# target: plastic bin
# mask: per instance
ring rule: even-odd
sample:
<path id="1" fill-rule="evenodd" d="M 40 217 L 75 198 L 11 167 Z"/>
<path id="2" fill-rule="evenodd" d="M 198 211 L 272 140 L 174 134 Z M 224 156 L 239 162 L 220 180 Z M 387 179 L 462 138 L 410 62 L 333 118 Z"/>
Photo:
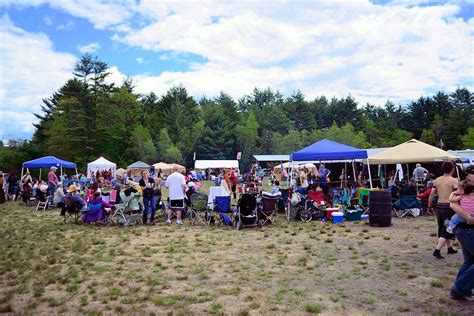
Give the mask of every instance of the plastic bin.
<path id="1" fill-rule="evenodd" d="M 340 224 L 344 223 L 344 214 L 341 212 L 333 212 L 332 215 L 332 220 L 334 224 Z"/>

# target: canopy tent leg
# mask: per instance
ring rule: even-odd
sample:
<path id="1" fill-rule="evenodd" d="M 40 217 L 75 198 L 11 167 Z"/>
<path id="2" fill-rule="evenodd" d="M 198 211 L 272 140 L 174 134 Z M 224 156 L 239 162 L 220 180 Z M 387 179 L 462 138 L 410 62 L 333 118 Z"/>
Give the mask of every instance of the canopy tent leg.
<path id="1" fill-rule="evenodd" d="M 459 168 L 457 164 L 456 165 L 457 177 L 458 181 L 460 181 L 460 177 Z"/>
<path id="2" fill-rule="evenodd" d="M 294 162 L 290 161 L 290 173 L 288 178 L 289 180 L 289 188 L 292 188 L 291 183 L 292 183 L 293 171 L 293 163 Z M 287 210 L 286 214 L 287 220 L 288 222 L 290 219 L 290 202 L 287 201 Z"/>
<path id="3" fill-rule="evenodd" d="M 410 179 L 409 164 L 406 164 L 407 170 L 407 179 Z"/>
<path id="4" fill-rule="evenodd" d="M 78 177 L 78 175 L 77 166 L 75 169 L 76 173 L 76 177 Z M 79 179 L 78 178 L 78 180 L 79 180 Z"/>
<path id="5" fill-rule="evenodd" d="M 373 188 L 371 176 L 371 173 L 369 160 L 367 160 L 368 171 L 369 177 L 370 188 L 372 189 Z"/>
<path id="6" fill-rule="evenodd" d="M 61 164 L 61 171 L 60 169 L 61 173 L 60 179 L 61 183 L 64 179 L 63 174 L 63 168 Z"/>
<path id="7" fill-rule="evenodd" d="M 22 190 L 22 186 L 23 182 L 22 184 L 23 180 L 24 168 L 22 167 L 21 175 L 20 180 L 21 188 Z"/>
<path id="8" fill-rule="evenodd" d="M 41 181 L 41 174 L 42 170 L 40 167 L 39 176 L 39 181 Z"/>
<path id="9" fill-rule="evenodd" d="M 355 166 L 354 159 L 352 159 L 352 163 L 353 175 L 354 179 L 353 177 L 353 182 L 355 182 L 357 180 L 356 175 Z"/>

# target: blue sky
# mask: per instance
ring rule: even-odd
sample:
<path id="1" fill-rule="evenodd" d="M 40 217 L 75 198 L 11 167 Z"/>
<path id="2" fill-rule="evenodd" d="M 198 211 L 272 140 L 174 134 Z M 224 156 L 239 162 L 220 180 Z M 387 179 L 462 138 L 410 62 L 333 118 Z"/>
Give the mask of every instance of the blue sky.
<path id="1" fill-rule="evenodd" d="M 91 1 L 69 0 L 52 1 L 42 0 L 1 0 L 0 5 L 0 134 L 0 139 L 29 139 L 34 131 L 35 113 L 40 112 L 41 100 L 60 88 L 71 75 L 75 62 L 86 51 L 98 56 L 109 64 L 111 73 L 110 80 L 119 83 L 128 75 L 134 79 L 138 92 L 163 94 L 173 85 L 183 84 L 195 98 L 215 96 L 222 90 L 237 98 L 251 92 L 254 87 L 279 89 L 286 96 L 299 89 L 310 99 L 324 94 L 328 97 L 352 95 L 362 106 L 367 102 L 382 106 L 388 99 L 403 104 L 422 95 L 429 95 L 441 90 L 449 92 L 460 86 L 473 88 L 474 67 L 473 62 L 474 6 L 472 1 L 304 1 L 190 1 L 172 2 L 145 0 Z"/>

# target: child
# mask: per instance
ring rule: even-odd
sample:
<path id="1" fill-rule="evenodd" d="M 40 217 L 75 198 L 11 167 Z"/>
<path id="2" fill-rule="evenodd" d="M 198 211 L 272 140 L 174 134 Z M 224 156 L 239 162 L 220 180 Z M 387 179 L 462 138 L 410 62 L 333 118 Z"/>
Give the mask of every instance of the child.
<path id="1" fill-rule="evenodd" d="M 458 183 L 458 189 L 451 194 L 449 200 L 453 203 L 459 202 L 461 208 L 467 212 L 469 212 L 471 217 L 474 217 L 474 184 L 470 182 L 465 180 Z M 448 223 L 446 231 L 452 234 L 454 230 L 458 224 L 466 221 L 461 215 L 456 214 L 452 216 L 450 223 Z"/>
<path id="2" fill-rule="evenodd" d="M 275 180 L 273 184 L 274 185 L 271 190 L 271 194 L 278 194 L 276 193 L 280 192 L 280 184 L 278 180 Z"/>

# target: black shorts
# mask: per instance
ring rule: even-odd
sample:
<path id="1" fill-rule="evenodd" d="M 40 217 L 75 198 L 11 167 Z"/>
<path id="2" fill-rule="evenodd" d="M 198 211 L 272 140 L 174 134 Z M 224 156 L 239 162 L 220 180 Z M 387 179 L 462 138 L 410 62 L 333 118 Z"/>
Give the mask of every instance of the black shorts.
<path id="1" fill-rule="evenodd" d="M 184 203 L 184 199 L 181 199 L 177 200 L 170 200 L 170 208 L 183 209 L 184 209 L 185 205 Z"/>
<path id="2" fill-rule="evenodd" d="M 436 212 L 438 228 L 438 237 L 442 237 L 449 240 L 453 240 L 455 239 L 454 235 L 447 232 L 446 229 L 445 222 L 446 220 L 450 220 L 453 215 L 455 214 L 453 210 L 449 207 L 449 204 L 445 203 L 440 203 L 435 207 Z"/>

